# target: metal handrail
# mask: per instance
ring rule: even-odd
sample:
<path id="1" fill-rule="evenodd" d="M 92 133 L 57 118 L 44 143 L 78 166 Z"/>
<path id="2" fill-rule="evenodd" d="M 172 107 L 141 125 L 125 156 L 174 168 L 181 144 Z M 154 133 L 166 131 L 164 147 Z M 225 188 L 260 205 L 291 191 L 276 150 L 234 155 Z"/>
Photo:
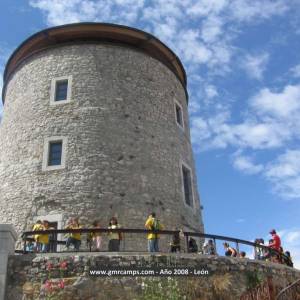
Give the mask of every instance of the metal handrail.
<path id="1" fill-rule="evenodd" d="M 197 237 L 209 239 L 212 239 L 214 243 L 216 250 L 216 240 L 219 240 L 231 242 L 235 242 L 237 247 L 237 252 L 239 253 L 238 249 L 240 244 L 242 244 L 269 251 L 274 254 L 287 258 L 287 256 L 274 249 L 264 245 L 254 243 L 246 240 L 225 236 L 209 234 L 197 232 L 184 232 L 180 230 L 151 230 L 136 228 L 138 229 L 126 228 L 119 228 L 115 229 L 103 228 L 82 228 L 78 229 L 55 229 L 32 231 L 27 231 L 23 232 L 22 236 L 24 243 L 23 252 L 26 253 L 26 241 L 30 241 L 34 240 L 30 236 L 41 234 L 57 234 L 80 233 L 108 233 L 112 232 L 121 233 L 130 233 L 147 234 L 151 233 L 165 235 L 180 235 L 180 232 L 185 237 L 186 243 L 186 248 L 189 253 L 189 249 L 188 245 L 189 241 L 189 237 Z M 56 240 L 55 242 L 58 244 L 65 244 L 65 241 L 60 241 Z"/>
<path id="2" fill-rule="evenodd" d="M 187 236 L 192 236 L 206 238 L 220 240 L 232 242 L 234 242 L 238 244 L 242 244 L 251 246 L 259 248 L 266 250 L 269 250 L 277 252 L 278 254 L 285 255 L 280 253 L 274 249 L 269 247 L 265 245 L 257 244 L 256 243 L 241 239 L 230 237 L 218 235 L 207 234 L 195 232 L 184 232 L 184 235 Z"/>

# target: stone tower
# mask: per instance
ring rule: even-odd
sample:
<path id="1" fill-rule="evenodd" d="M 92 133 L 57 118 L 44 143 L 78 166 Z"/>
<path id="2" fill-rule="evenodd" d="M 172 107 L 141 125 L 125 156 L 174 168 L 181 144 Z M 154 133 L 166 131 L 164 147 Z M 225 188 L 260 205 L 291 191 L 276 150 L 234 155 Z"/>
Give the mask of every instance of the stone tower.
<path id="1" fill-rule="evenodd" d="M 143 228 L 145 219 L 150 212 L 155 211 L 168 230 L 175 226 L 191 231 L 203 231 L 203 227 L 190 136 L 185 71 L 178 57 L 166 46 L 152 35 L 136 29 L 117 25 L 97 23 L 80 23 L 46 29 L 31 36 L 14 51 L 7 63 L 4 75 L 3 95 L 4 111 L 0 129 L 0 223 L 13 223 L 19 232 L 27 229 L 38 218 L 57 222 L 58 228 L 63 228 L 69 216 L 79 216 L 85 225 L 97 218 L 106 227 L 110 216 L 116 216 L 124 227 Z"/>

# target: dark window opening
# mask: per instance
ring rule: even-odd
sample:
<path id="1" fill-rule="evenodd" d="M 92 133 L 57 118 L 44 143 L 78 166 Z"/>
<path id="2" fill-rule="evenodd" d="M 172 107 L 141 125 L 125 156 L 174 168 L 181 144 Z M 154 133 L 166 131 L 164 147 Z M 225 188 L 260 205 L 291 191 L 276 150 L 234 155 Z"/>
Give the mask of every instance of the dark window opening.
<path id="1" fill-rule="evenodd" d="M 61 165 L 62 149 L 62 141 L 58 141 L 56 142 L 50 142 L 49 148 L 49 152 L 48 165 L 51 166 Z"/>
<path id="2" fill-rule="evenodd" d="M 68 82 L 68 80 L 62 80 L 64 81 L 60 81 L 56 82 L 55 97 L 55 101 L 60 101 L 67 100 Z"/>
<path id="3" fill-rule="evenodd" d="M 183 123 L 182 110 L 180 106 L 176 104 L 175 106 L 176 112 L 176 120 L 179 125 L 183 127 Z"/>
<path id="4" fill-rule="evenodd" d="M 192 186 L 191 173 L 191 172 L 189 169 L 184 166 L 182 166 L 183 184 L 184 191 L 185 203 L 190 206 L 193 206 Z"/>

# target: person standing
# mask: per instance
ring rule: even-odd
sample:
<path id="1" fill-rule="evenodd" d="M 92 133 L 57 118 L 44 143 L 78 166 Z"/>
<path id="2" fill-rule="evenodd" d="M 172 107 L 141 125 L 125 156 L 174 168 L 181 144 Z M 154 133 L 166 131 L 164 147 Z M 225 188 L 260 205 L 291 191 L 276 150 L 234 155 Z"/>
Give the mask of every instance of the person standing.
<path id="1" fill-rule="evenodd" d="M 108 235 L 109 238 L 108 251 L 117 252 L 121 251 L 120 250 L 120 243 L 122 239 L 123 238 L 122 233 L 116 232 L 109 232 Z M 109 224 L 108 229 L 118 229 L 122 227 L 119 225 L 116 217 L 112 217 L 110 220 Z"/>
<path id="2" fill-rule="evenodd" d="M 277 233 L 275 229 L 273 229 L 269 232 L 272 236 L 272 241 L 269 245 L 269 247 L 278 251 L 280 250 L 281 244 L 281 240 Z"/>
<path id="3" fill-rule="evenodd" d="M 146 221 L 145 226 L 146 229 L 151 230 L 163 230 L 163 226 L 157 218 L 156 219 L 156 215 L 153 211 L 153 213 L 151 213 Z M 148 241 L 148 251 L 151 252 L 159 252 L 159 234 L 151 232 L 152 233 L 148 233 L 147 237 Z"/>
<path id="4" fill-rule="evenodd" d="M 271 248 L 270 254 L 271 256 L 271 261 L 276 262 L 281 261 L 281 256 L 280 252 L 281 244 L 281 240 L 277 233 L 275 229 L 273 229 L 269 232 L 272 236 L 272 242 L 269 243 L 269 248 Z M 274 250 L 276 251 L 272 251 L 272 249 Z"/>
<path id="5" fill-rule="evenodd" d="M 42 245 L 40 241 L 41 234 L 36 234 L 34 235 L 35 245 L 35 250 L 36 252 L 40 252 L 42 248 Z M 39 231 L 43 230 L 43 226 L 41 220 L 37 220 L 35 224 L 33 226 L 32 231 Z"/>
<path id="6" fill-rule="evenodd" d="M 180 237 L 180 233 L 177 228 L 173 229 L 175 230 L 174 234 L 172 236 L 170 244 L 170 252 L 173 253 L 180 252 L 181 248 Z"/>
<path id="7" fill-rule="evenodd" d="M 209 239 L 211 240 L 208 240 L 208 242 L 204 244 L 203 249 L 204 254 L 209 255 L 216 255 L 216 251 L 215 246 L 213 240 Z"/>
<path id="8" fill-rule="evenodd" d="M 79 250 L 81 243 L 81 233 L 77 233 L 70 233 L 67 239 L 66 244 L 67 249 L 69 249 L 70 245 L 73 245 L 74 249 L 77 251 Z M 68 225 L 67 224 L 66 229 L 79 229 L 83 227 L 79 224 L 79 222 L 78 218 L 71 218 Z"/>
<path id="9" fill-rule="evenodd" d="M 45 252 L 49 252 L 49 234 L 41 234 L 39 240 L 41 244 L 41 251 L 45 253 Z M 42 230 L 49 230 L 49 222 L 46 220 L 45 219 L 42 223 Z"/>
<path id="10" fill-rule="evenodd" d="M 91 238 L 93 245 L 97 246 L 96 247 L 96 251 L 100 251 L 102 239 L 101 234 L 100 232 L 92 232 L 91 234 Z M 100 222 L 97 220 L 93 222 L 92 227 L 93 228 L 101 228 Z"/>

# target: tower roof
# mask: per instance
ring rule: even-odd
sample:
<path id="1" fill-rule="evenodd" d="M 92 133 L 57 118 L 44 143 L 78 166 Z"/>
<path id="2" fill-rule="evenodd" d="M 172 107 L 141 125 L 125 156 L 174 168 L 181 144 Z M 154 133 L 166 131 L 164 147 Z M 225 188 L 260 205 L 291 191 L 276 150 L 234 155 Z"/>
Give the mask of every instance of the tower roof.
<path id="1" fill-rule="evenodd" d="M 181 62 L 175 53 L 157 38 L 150 34 L 138 29 L 120 25 L 105 23 L 74 23 L 45 29 L 31 36 L 27 39 L 13 52 L 8 61 L 5 68 L 3 78 L 3 97 L 7 80 L 17 67 L 27 58 L 42 50 L 58 46 L 63 44 L 85 42 L 93 41 L 98 42 L 107 42 L 127 45 L 138 49 L 146 53 L 161 62 L 173 72 L 180 81 L 186 92 L 186 86 L 187 82 L 185 70 Z"/>

